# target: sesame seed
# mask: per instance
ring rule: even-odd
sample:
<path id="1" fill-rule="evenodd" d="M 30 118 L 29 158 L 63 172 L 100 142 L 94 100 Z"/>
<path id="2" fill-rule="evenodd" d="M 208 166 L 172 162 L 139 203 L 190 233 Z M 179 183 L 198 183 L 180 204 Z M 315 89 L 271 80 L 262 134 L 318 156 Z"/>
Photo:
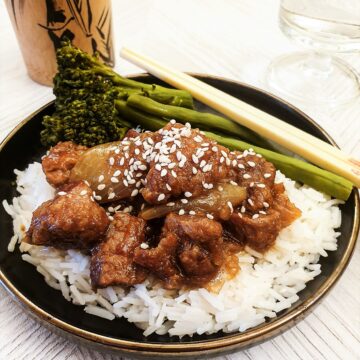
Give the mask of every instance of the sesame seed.
<path id="1" fill-rule="evenodd" d="M 109 212 L 114 212 L 115 211 L 113 207 L 111 206 L 109 206 L 108 209 Z"/>
<path id="2" fill-rule="evenodd" d="M 136 180 L 134 179 L 128 179 L 128 184 L 135 184 Z M 116 180 L 117 180 L 117 179 L 116 178 Z"/>
<path id="3" fill-rule="evenodd" d="M 163 177 L 167 174 L 167 170 L 166 169 L 162 169 L 161 172 L 160 176 Z"/>
<path id="4" fill-rule="evenodd" d="M 264 176 L 264 178 L 270 178 L 271 176 L 271 174 L 269 173 L 265 173 Z"/>
<path id="5" fill-rule="evenodd" d="M 173 170 L 172 169 L 171 173 L 174 178 L 177 178 L 177 175 L 175 171 Z"/>
<path id="6" fill-rule="evenodd" d="M 265 184 L 260 183 L 256 185 L 258 186 L 257 187 L 261 188 L 265 188 L 266 187 Z"/>
<path id="7" fill-rule="evenodd" d="M 154 144 L 154 140 L 153 142 L 152 138 L 149 137 L 147 140 L 150 145 L 153 145 Z"/>
<path id="8" fill-rule="evenodd" d="M 217 146 L 213 146 L 212 149 L 213 152 L 217 152 L 218 151 L 218 147 Z"/>
<path id="9" fill-rule="evenodd" d="M 80 193 L 81 196 L 87 195 L 87 190 L 82 190 Z"/>
<path id="10" fill-rule="evenodd" d="M 240 211 L 242 212 L 240 213 L 245 213 L 246 209 L 245 206 L 242 206 Z"/>
<path id="11" fill-rule="evenodd" d="M 127 188 L 128 186 L 128 182 L 125 178 L 123 181 L 123 183 Z"/>
<path id="12" fill-rule="evenodd" d="M 240 169 L 244 169 L 246 167 L 242 164 L 238 164 L 238 168 Z"/>
<path id="13" fill-rule="evenodd" d="M 169 169 L 173 169 L 176 165 L 177 164 L 173 162 L 169 164 L 168 167 Z"/>
<path id="14" fill-rule="evenodd" d="M 260 209 L 259 213 L 265 215 L 267 214 L 265 211 L 261 210 Z"/>
<path id="15" fill-rule="evenodd" d="M 108 218 L 111 222 L 112 221 L 114 220 L 113 216 L 110 216 L 109 214 Z"/>
<path id="16" fill-rule="evenodd" d="M 263 202 L 263 206 L 266 208 L 270 207 L 269 206 L 269 203 L 265 202 Z"/>
<path id="17" fill-rule="evenodd" d="M 98 201 L 102 200 L 102 197 L 100 195 L 96 195 L 94 196 L 95 200 L 99 200 Z"/>
<path id="18" fill-rule="evenodd" d="M 57 195 L 63 196 L 67 194 L 66 192 L 62 191 L 61 191 L 57 193 L 59 194 Z"/>
<path id="19" fill-rule="evenodd" d="M 188 198 L 192 196 L 192 193 L 187 191 L 187 192 L 184 193 L 185 197 L 189 197 Z"/>
<path id="20" fill-rule="evenodd" d="M 114 198 L 115 197 L 115 193 L 113 192 L 112 192 L 108 195 L 108 199 L 110 200 Z"/>
<path id="21" fill-rule="evenodd" d="M 206 162 L 207 161 L 203 160 L 199 163 L 201 164 L 199 165 L 201 168 L 205 166 Z"/>
<path id="22" fill-rule="evenodd" d="M 169 152 L 172 153 L 174 153 L 176 150 L 176 144 L 173 144 L 171 147 Z"/>
<path id="23" fill-rule="evenodd" d="M 90 183 L 86 180 L 84 180 L 84 183 L 88 186 L 90 187 Z"/>
<path id="24" fill-rule="evenodd" d="M 138 166 L 138 169 L 144 171 L 148 168 L 147 167 L 145 164 L 142 164 Z"/>
<path id="25" fill-rule="evenodd" d="M 243 173 L 243 178 L 246 179 L 250 179 L 251 177 L 252 176 L 246 173 L 244 175 Z"/>
<path id="26" fill-rule="evenodd" d="M 184 209 L 180 209 L 178 213 L 180 215 L 184 215 L 185 214 L 185 210 Z"/>
<path id="27" fill-rule="evenodd" d="M 172 190 L 170 185 L 168 184 L 166 184 L 166 187 L 168 191 L 171 191 Z"/>
<path id="28" fill-rule="evenodd" d="M 196 164 L 198 164 L 199 160 L 198 161 L 198 157 L 196 157 L 193 153 L 192 157 L 192 161 Z"/>
<path id="29" fill-rule="evenodd" d="M 238 213 L 238 215 L 241 219 L 243 217 L 241 213 Z"/>
<path id="30" fill-rule="evenodd" d="M 145 249 L 144 250 L 149 248 L 149 245 L 145 243 L 141 243 L 140 246 L 141 249 Z"/>
<path id="31" fill-rule="evenodd" d="M 253 187 L 254 186 L 254 182 L 251 182 L 250 185 L 250 187 Z"/>
<path id="32" fill-rule="evenodd" d="M 104 179 L 104 175 L 100 175 L 98 179 L 98 182 L 102 182 Z"/>
<path id="33" fill-rule="evenodd" d="M 138 193 L 139 192 L 138 189 L 134 189 L 131 194 L 132 197 L 135 197 Z"/>
<path id="34" fill-rule="evenodd" d="M 183 204 L 187 204 L 188 202 L 188 200 L 186 199 L 182 199 L 180 200 Z"/>
<path id="35" fill-rule="evenodd" d="M 162 193 L 158 196 L 157 201 L 161 201 L 165 199 L 165 194 Z"/>
<path id="36" fill-rule="evenodd" d="M 194 175 L 197 174 L 198 170 L 194 167 L 192 168 L 192 172 Z"/>
<path id="37" fill-rule="evenodd" d="M 116 148 L 118 149 L 115 149 L 114 153 L 115 151 L 115 154 L 119 154 L 120 153 L 120 149 Z"/>
<path id="38" fill-rule="evenodd" d="M 98 185 L 97 189 L 101 191 L 101 190 L 105 189 L 106 185 L 105 184 L 102 184 Z"/>
<path id="39" fill-rule="evenodd" d="M 119 162 L 119 165 L 122 166 L 124 165 L 125 158 L 123 157 L 122 157 Z"/>
<path id="40" fill-rule="evenodd" d="M 176 120 L 175 119 L 171 119 L 173 120 L 170 120 L 170 124 L 174 124 L 172 125 L 176 124 Z"/>
<path id="41" fill-rule="evenodd" d="M 175 203 L 174 202 L 170 202 L 165 205 L 171 207 L 175 205 Z"/>
<path id="42" fill-rule="evenodd" d="M 226 165 L 229 166 L 231 165 L 231 160 L 228 158 L 226 158 Z"/>
<path id="43" fill-rule="evenodd" d="M 199 136 L 195 136 L 194 139 L 195 142 L 200 143 L 202 142 L 202 138 Z"/>
<path id="44" fill-rule="evenodd" d="M 111 166 L 114 165 L 115 160 L 113 159 L 115 158 L 111 157 L 109 159 L 109 163 Z"/>
<path id="45" fill-rule="evenodd" d="M 182 157 L 182 153 L 179 151 L 177 151 L 176 156 L 177 160 L 180 161 L 181 161 Z"/>
<path id="46" fill-rule="evenodd" d="M 250 205 L 253 206 L 254 206 L 254 203 L 250 197 L 248 200 L 247 200 Z"/>
<path id="47" fill-rule="evenodd" d="M 247 164 L 251 167 L 255 167 L 256 166 L 255 162 L 251 161 L 248 161 Z"/>
<path id="48" fill-rule="evenodd" d="M 218 189 L 219 191 L 223 191 L 223 187 L 222 186 L 218 186 Z"/>
<path id="49" fill-rule="evenodd" d="M 232 166 L 235 167 L 236 167 L 237 163 L 238 162 L 234 159 L 232 162 Z"/>
<path id="50" fill-rule="evenodd" d="M 254 214 L 252 217 L 252 219 L 256 219 L 259 218 L 259 214 Z"/>
<path id="51" fill-rule="evenodd" d="M 227 204 L 231 211 L 232 213 L 233 211 L 233 206 L 231 202 L 229 201 L 228 200 Z"/>
<path id="52" fill-rule="evenodd" d="M 120 170 L 116 170 L 113 175 L 115 177 L 119 176 L 121 173 L 121 171 Z"/>
<path id="53" fill-rule="evenodd" d="M 226 158 L 227 157 L 227 153 L 223 150 L 221 150 L 221 154 Z"/>
<path id="54" fill-rule="evenodd" d="M 210 214 L 206 214 L 207 218 L 212 220 L 213 218 L 214 220 L 214 216 Z"/>
<path id="55" fill-rule="evenodd" d="M 209 185 L 208 183 L 208 189 L 212 189 L 214 185 L 210 183 Z"/>
<path id="56" fill-rule="evenodd" d="M 223 163 L 225 160 L 226 159 L 222 156 L 220 159 L 220 163 Z"/>
<path id="57" fill-rule="evenodd" d="M 119 183 L 119 179 L 115 177 L 111 177 L 111 182 L 114 183 Z"/>
<path id="58" fill-rule="evenodd" d="M 192 215 L 196 215 L 196 212 L 192 210 L 188 212 L 190 213 L 188 214 Z"/>
<path id="59" fill-rule="evenodd" d="M 235 182 L 231 180 L 230 183 L 232 185 L 236 186 L 239 185 Z"/>
<path id="60" fill-rule="evenodd" d="M 183 168 L 184 165 L 186 160 L 184 162 L 184 158 L 181 162 L 180 160 L 178 167 L 179 165 L 179 168 Z"/>
<path id="61" fill-rule="evenodd" d="M 262 158 L 262 155 L 261 154 L 257 154 L 255 155 L 259 158 Z"/>

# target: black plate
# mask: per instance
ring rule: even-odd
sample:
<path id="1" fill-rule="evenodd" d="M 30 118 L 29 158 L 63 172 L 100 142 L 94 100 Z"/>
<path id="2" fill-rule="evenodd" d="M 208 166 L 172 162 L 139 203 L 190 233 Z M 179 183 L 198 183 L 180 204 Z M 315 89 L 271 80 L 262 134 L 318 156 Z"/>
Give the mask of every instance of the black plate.
<path id="1" fill-rule="evenodd" d="M 339 250 L 329 253 L 329 257 L 321 259 L 322 273 L 307 285 L 305 289 L 299 293 L 300 300 L 290 308 L 280 313 L 278 317 L 244 333 L 225 334 L 220 332 L 210 336 L 206 335 L 182 338 L 153 335 L 145 338 L 139 329 L 122 318 L 111 322 L 85 313 L 81 307 L 72 304 L 64 299 L 59 292 L 46 285 L 42 277 L 32 265 L 22 261 L 18 250 L 13 253 L 7 252 L 7 245 L 12 235 L 12 220 L 0 206 L 0 279 L 10 292 L 14 294 L 29 309 L 48 324 L 55 325 L 65 336 L 70 334 L 91 344 L 99 344 L 135 355 L 170 356 L 190 356 L 231 351 L 268 338 L 291 326 L 313 305 L 319 300 L 336 281 L 348 263 L 356 240 L 359 218 L 358 192 L 353 191 L 349 200 L 341 207 L 343 219 L 341 229 L 342 235 L 338 238 Z M 5 199 L 9 201 L 17 194 L 14 185 L 15 177 L 13 169 L 24 169 L 31 161 L 39 161 L 46 149 L 41 146 L 39 139 L 42 117 L 53 112 L 55 106 L 51 103 L 32 115 L 21 124 L 9 135 L 0 148 L 0 200 Z M 316 124 L 297 109 L 266 93 L 245 85 L 223 79 L 201 75 L 196 75 L 199 79 L 278 117 L 299 128 L 335 145 L 329 136 Z M 164 84 L 150 75 L 141 75 L 136 77 L 139 81 Z M 197 109 L 209 112 L 215 112 L 201 103 L 196 102 Z"/>

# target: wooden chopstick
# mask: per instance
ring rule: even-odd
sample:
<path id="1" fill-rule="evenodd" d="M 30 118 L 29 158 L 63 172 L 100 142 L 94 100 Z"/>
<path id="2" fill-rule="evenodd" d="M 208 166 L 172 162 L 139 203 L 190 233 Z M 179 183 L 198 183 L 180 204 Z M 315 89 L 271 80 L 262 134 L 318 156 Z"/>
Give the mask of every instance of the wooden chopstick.
<path id="1" fill-rule="evenodd" d="M 175 87 L 189 91 L 194 97 L 206 104 L 222 113 L 231 119 L 253 130 L 263 136 L 272 140 L 321 167 L 344 177 L 351 181 L 358 187 L 360 187 L 360 161 L 351 157 L 340 150 L 313 136 L 287 123 L 230 95 L 184 73 L 171 69 L 148 57 L 137 53 L 129 49 L 123 48 L 121 52 L 121 56 L 126 59 L 143 68 L 152 74 Z"/>

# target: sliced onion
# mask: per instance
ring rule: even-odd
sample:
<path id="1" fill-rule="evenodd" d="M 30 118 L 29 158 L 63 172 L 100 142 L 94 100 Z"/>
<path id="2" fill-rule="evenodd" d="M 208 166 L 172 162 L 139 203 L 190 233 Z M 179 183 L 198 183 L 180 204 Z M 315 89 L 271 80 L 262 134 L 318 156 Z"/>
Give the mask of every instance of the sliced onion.
<path id="1" fill-rule="evenodd" d="M 230 184 L 222 184 L 202 196 L 187 199 L 188 203 L 184 204 L 179 200 L 175 202 L 173 206 L 162 205 L 146 208 L 140 212 L 138 216 L 146 220 L 163 217 L 172 212 L 176 212 L 182 209 L 186 211 L 190 211 L 192 210 L 196 212 L 209 213 L 216 217 L 225 220 L 232 214 L 229 206 L 229 202 L 233 208 L 237 207 L 246 197 L 246 188 Z"/>
<path id="2" fill-rule="evenodd" d="M 114 148 L 121 142 L 112 142 L 110 143 L 102 144 L 91 148 L 84 153 L 71 171 L 70 176 L 70 181 L 82 180 L 87 181 L 92 189 L 97 195 L 101 196 L 101 200 L 98 202 L 109 202 L 108 195 L 113 192 L 115 196 L 111 198 L 111 202 L 123 198 L 129 197 L 131 193 L 131 189 L 125 186 L 122 181 L 115 183 L 111 182 L 111 178 L 115 168 L 109 164 L 109 159 L 114 153 Z M 104 175 L 104 180 L 99 183 L 99 176 Z M 102 184 L 106 185 L 103 189 L 98 187 Z"/>

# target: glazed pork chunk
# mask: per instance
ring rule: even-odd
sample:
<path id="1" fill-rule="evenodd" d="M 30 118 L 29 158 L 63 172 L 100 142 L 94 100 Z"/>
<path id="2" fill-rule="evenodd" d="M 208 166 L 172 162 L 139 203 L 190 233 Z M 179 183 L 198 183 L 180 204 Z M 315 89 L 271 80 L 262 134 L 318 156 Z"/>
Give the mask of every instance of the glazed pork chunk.
<path id="1" fill-rule="evenodd" d="M 141 219 L 128 214 L 119 212 L 115 216 L 108 230 L 104 241 L 97 245 L 93 251 L 91 262 L 91 279 L 93 287 L 98 288 L 114 285 L 132 285 L 140 283 L 144 281 L 147 275 L 147 271 L 143 268 L 133 262 L 134 250 L 139 247 L 145 240 L 145 221 Z"/>
<path id="2" fill-rule="evenodd" d="M 109 220 L 104 209 L 94 202 L 91 189 L 83 182 L 66 184 L 57 193 L 54 199 L 45 202 L 34 211 L 31 223 L 25 241 L 34 245 L 46 245 L 66 249 L 89 249 L 102 238 L 106 231 L 109 224 Z"/>
<path id="3" fill-rule="evenodd" d="M 222 238 L 222 228 L 220 223 L 205 217 L 197 216 L 179 215 L 172 213 L 166 217 L 159 243 L 154 247 L 148 249 L 136 248 L 134 254 L 134 261 L 154 274 L 163 281 L 165 287 L 170 289 L 175 288 L 200 286 L 205 284 L 215 276 L 220 268 L 224 261 L 224 253 L 222 247 L 223 243 Z"/>
<path id="4" fill-rule="evenodd" d="M 78 145 L 70 141 L 65 142 L 60 142 L 55 146 L 50 149 L 48 154 L 42 159 L 42 166 L 47 180 L 49 184 L 56 188 L 68 182 L 70 174 L 71 169 L 75 166 L 79 158 L 88 148 L 84 146 Z"/>

